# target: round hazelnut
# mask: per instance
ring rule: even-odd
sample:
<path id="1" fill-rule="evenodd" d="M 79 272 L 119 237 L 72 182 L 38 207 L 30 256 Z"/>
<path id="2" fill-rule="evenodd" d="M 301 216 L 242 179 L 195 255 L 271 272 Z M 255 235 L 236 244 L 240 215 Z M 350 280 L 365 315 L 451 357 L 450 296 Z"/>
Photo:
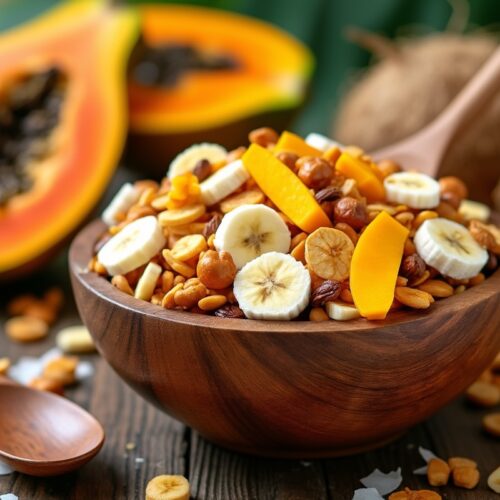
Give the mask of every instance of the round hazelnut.
<path id="1" fill-rule="evenodd" d="M 334 214 L 334 219 L 336 223 L 342 222 L 350 226 L 355 229 L 360 229 L 367 223 L 368 219 L 365 205 L 357 199 L 350 197 L 343 197 L 335 203 Z"/>
<path id="2" fill-rule="evenodd" d="M 467 198 L 468 194 L 468 190 L 466 185 L 462 180 L 455 176 L 446 176 L 439 179 L 439 183 L 441 190 L 441 194 L 448 193 L 454 193 L 457 198 L 461 200 Z"/>
<path id="3" fill-rule="evenodd" d="M 251 131 L 249 134 L 249 142 L 257 144 L 263 147 L 267 147 L 277 143 L 279 138 L 278 133 L 274 129 L 267 127 L 263 127 Z"/>
<path id="4" fill-rule="evenodd" d="M 286 165 L 288 167 L 293 171 L 295 172 L 296 170 L 296 163 L 299 158 L 297 154 L 289 152 L 280 152 L 276 154 L 276 158 Z"/>
<path id="5" fill-rule="evenodd" d="M 220 289 L 228 287 L 233 283 L 237 270 L 230 253 L 224 251 L 218 252 L 214 250 L 207 250 L 201 257 L 197 265 L 197 275 L 201 282 L 207 287 L 211 289 Z"/>
<path id="6" fill-rule="evenodd" d="M 379 162 L 376 165 L 379 170 L 384 178 L 390 175 L 401 171 L 401 169 L 400 165 L 395 162 L 391 160 L 383 160 Z"/>
<path id="7" fill-rule="evenodd" d="M 329 185 L 334 175 L 334 170 L 329 162 L 321 158 L 313 157 L 302 157 L 297 161 L 298 175 L 305 185 L 313 189 L 321 189 Z"/>
<path id="8" fill-rule="evenodd" d="M 410 279 L 414 279 L 418 278 L 423 275 L 426 269 L 426 265 L 422 258 L 418 254 L 414 253 L 416 254 L 409 255 L 404 258 L 401 264 L 400 272 L 402 276 Z"/>

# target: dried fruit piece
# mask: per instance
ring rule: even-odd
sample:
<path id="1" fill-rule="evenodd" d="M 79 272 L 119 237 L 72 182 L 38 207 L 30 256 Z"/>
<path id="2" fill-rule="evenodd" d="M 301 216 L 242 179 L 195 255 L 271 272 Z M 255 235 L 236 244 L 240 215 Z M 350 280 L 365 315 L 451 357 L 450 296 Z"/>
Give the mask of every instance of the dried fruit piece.
<path id="1" fill-rule="evenodd" d="M 331 223 L 327 216 L 308 189 L 296 175 L 285 165 L 274 156 L 272 152 L 253 144 L 247 151 L 242 158 L 245 167 L 267 197 L 297 226 L 309 233 L 322 226 L 331 227 Z"/>
<path id="2" fill-rule="evenodd" d="M 176 475 L 160 475 L 150 480 L 146 488 L 146 500 L 189 500 L 190 492 L 190 486 L 188 481 L 184 476 Z"/>
<path id="3" fill-rule="evenodd" d="M 393 493 L 388 497 L 388 500 L 442 500 L 442 496 L 436 492 L 429 490 L 410 490 L 409 488 L 405 488 L 405 490 Z"/>
<path id="4" fill-rule="evenodd" d="M 463 488 L 468 489 L 472 489 L 476 487 L 479 482 L 480 474 L 476 467 L 467 467 L 461 466 L 463 467 L 457 467 L 453 470 L 453 474 L 452 474 L 454 485 Z"/>
<path id="5" fill-rule="evenodd" d="M 192 235 L 187 235 L 179 239 L 174 245 L 171 250 L 173 257 L 182 261 L 186 261 L 194 257 L 196 257 L 203 251 L 207 250 L 207 243 L 205 239 L 202 235 L 198 234 L 190 234 Z"/>
<path id="6" fill-rule="evenodd" d="M 320 228 L 310 234 L 306 241 L 305 258 L 310 270 L 322 278 L 332 280 L 341 281 L 349 277 L 349 273 L 351 261 L 354 249 L 354 245 L 348 236 L 341 231 L 331 228 Z"/>
<path id="7" fill-rule="evenodd" d="M 158 221 L 162 226 L 171 227 L 179 226 L 181 225 L 190 223 L 195 221 L 204 214 L 206 210 L 205 205 L 201 204 L 197 204 L 192 206 L 176 209 L 163 211 L 158 214 Z"/>
<path id="8" fill-rule="evenodd" d="M 468 467 L 477 468 L 477 463 L 474 461 L 470 459 L 462 457 L 452 457 L 448 459 L 448 464 L 451 470 L 455 469 L 457 467 Z"/>
<path id="9" fill-rule="evenodd" d="M 48 378 L 41 376 L 43 377 L 37 377 L 31 380 L 28 385 L 35 389 L 54 393 L 59 395 L 63 395 L 64 391 L 64 387 L 59 381 L 52 379 Z"/>
<path id="10" fill-rule="evenodd" d="M 350 287 L 354 302 L 361 315 L 369 319 L 384 319 L 393 303 L 395 286 L 403 254 L 405 240 L 410 232 L 385 212 L 381 212 L 367 227 L 360 237 L 354 251 L 350 268 Z"/>
<path id="11" fill-rule="evenodd" d="M 73 384 L 76 380 L 75 376 L 76 368 L 78 364 L 78 358 L 74 356 L 61 356 L 61 357 L 53 359 L 44 366 L 42 376 L 47 379 L 57 382 L 64 386 Z"/>
<path id="12" fill-rule="evenodd" d="M 48 325 L 43 321 L 35 317 L 21 316 L 17 316 L 6 321 L 4 325 L 5 333 L 13 340 L 20 342 L 30 342 L 39 340 L 45 338 L 48 333 Z"/>
<path id="13" fill-rule="evenodd" d="M 427 477 L 428 481 L 431 486 L 442 486 L 447 484 L 449 479 L 450 471 L 450 467 L 445 461 L 438 458 L 432 458 L 427 465 Z"/>
<path id="14" fill-rule="evenodd" d="M 499 467 L 493 471 L 489 476 L 487 482 L 488 486 L 495 492 L 500 494 L 500 467 Z"/>
<path id="15" fill-rule="evenodd" d="M 257 188 L 254 188 L 232 195 L 220 202 L 220 210 L 225 214 L 243 205 L 248 205 L 259 204 L 263 202 L 265 198 L 261 190 Z"/>
<path id="16" fill-rule="evenodd" d="M 289 152 L 297 154 L 299 157 L 306 156 L 310 156 L 321 157 L 323 152 L 315 148 L 306 143 L 302 138 L 297 135 L 287 131 L 284 131 L 281 135 L 274 149 L 274 153 L 283 152 Z"/>
<path id="17" fill-rule="evenodd" d="M 467 389 L 466 394 L 467 399 L 473 403 L 485 407 L 491 407 L 497 405 L 500 401 L 500 388 L 490 383 L 478 381 L 474 383 Z"/>

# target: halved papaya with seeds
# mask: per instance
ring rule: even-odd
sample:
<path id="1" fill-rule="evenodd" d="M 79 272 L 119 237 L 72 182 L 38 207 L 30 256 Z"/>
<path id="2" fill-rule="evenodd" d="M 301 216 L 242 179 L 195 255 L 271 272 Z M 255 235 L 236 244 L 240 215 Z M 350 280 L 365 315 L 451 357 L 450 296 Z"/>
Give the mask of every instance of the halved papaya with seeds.
<path id="1" fill-rule="evenodd" d="M 0 278 L 16 276 L 41 264 L 56 246 L 73 232 L 94 207 L 108 184 L 122 151 L 127 127 L 125 74 L 128 58 L 139 32 L 138 17 L 130 9 L 115 9 L 100 1 L 67 2 L 29 23 L 7 33 L 0 39 Z"/>
<path id="2" fill-rule="evenodd" d="M 129 156 L 137 165 L 155 167 L 159 173 L 164 174 L 168 161 L 174 154 L 196 142 L 214 142 L 232 148 L 246 142 L 248 131 L 265 124 L 282 130 L 303 101 L 313 66 L 313 59 L 307 48 L 291 36 L 263 22 L 236 14 L 193 6 L 163 5 L 146 5 L 140 7 L 142 26 L 142 42 L 134 53 L 129 70 L 129 98 L 130 120 Z"/>

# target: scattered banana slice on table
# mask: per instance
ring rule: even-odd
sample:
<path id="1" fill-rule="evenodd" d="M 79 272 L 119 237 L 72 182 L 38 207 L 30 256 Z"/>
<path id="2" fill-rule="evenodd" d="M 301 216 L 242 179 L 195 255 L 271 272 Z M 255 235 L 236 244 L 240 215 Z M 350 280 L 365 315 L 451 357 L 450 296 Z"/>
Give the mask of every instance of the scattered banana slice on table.
<path id="1" fill-rule="evenodd" d="M 199 144 L 194 144 L 177 155 L 170 164 L 168 171 L 168 177 L 171 178 L 189 172 L 193 171 L 198 161 L 205 159 L 214 164 L 225 160 L 228 151 L 223 147 L 217 144 L 211 143 L 201 143 Z"/>
<path id="2" fill-rule="evenodd" d="M 140 194 L 138 189 L 130 183 L 125 183 L 115 195 L 109 205 L 103 212 L 101 218 L 109 226 L 113 226 L 119 222 L 118 217 L 119 214 L 124 214 L 138 201 Z"/>
<path id="3" fill-rule="evenodd" d="M 98 260 L 106 269 L 108 273 L 112 276 L 119 274 L 125 274 L 148 262 L 153 257 L 164 247 L 166 243 L 162 228 L 158 222 L 156 217 L 151 215 L 136 220 L 127 225 L 104 245 L 97 255 Z"/>
<path id="4" fill-rule="evenodd" d="M 201 195 L 203 203 L 207 206 L 213 205 L 229 195 L 239 188 L 242 184 L 248 180 L 250 176 L 248 172 L 245 168 L 241 160 L 236 160 L 217 171 L 200 184 Z"/>
<path id="5" fill-rule="evenodd" d="M 275 320 L 288 320 L 296 317 L 308 306 L 311 283 L 310 274 L 303 264 L 294 259 L 291 255 L 277 252 L 268 252 L 249 262 L 236 274 L 233 291 L 240 307 L 248 318 L 252 319 Z"/>
<path id="6" fill-rule="evenodd" d="M 444 218 L 436 218 L 424 221 L 415 234 L 414 241 L 418 254 L 428 265 L 433 267 L 446 276 L 456 279 L 468 279 L 478 274 L 487 262 L 488 258 L 488 252 L 479 246 L 467 229 L 462 225 Z"/>
<path id="7" fill-rule="evenodd" d="M 184 476 L 176 475 L 160 475 L 150 480 L 146 488 L 146 500 L 189 500 L 190 490 L 189 482 Z"/>
<path id="8" fill-rule="evenodd" d="M 289 251 L 291 237 L 290 232 L 286 224 L 276 211 L 262 204 L 242 205 L 225 215 L 215 234 L 214 245 L 218 251 L 226 251 L 230 253 L 237 268 L 241 268 L 248 262 L 264 253 L 273 251 L 285 253 Z"/>
<path id="9" fill-rule="evenodd" d="M 459 214 L 463 216 L 467 220 L 478 220 L 482 222 L 486 222 L 489 220 L 491 213 L 491 209 L 486 205 L 482 203 L 470 200 L 464 199 L 461 203 L 458 210 Z"/>
<path id="10" fill-rule="evenodd" d="M 440 199 L 440 185 L 436 180 L 429 176 L 421 173 L 413 172 L 397 172 L 386 177 L 384 184 L 387 200 L 394 203 L 404 204 L 412 208 L 433 208 L 439 205 Z"/>

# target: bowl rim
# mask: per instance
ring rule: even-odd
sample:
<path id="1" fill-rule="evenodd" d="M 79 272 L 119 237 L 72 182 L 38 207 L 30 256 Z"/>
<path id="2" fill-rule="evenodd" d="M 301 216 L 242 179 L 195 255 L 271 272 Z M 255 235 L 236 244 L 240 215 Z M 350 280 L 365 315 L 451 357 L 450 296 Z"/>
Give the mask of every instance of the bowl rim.
<path id="1" fill-rule="evenodd" d="M 201 328 L 233 331 L 240 330 L 247 332 L 265 332 L 302 333 L 322 333 L 370 331 L 384 327 L 401 325 L 418 327 L 423 324 L 432 316 L 439 313 L 452 316 L 456 312 L 473 307 L 484 300 L 500 294 L 500 267 L 482 283 L 466 290 L 462 293 L 437 301 L 427 310 L 398 310 L 393 312 L 384 320 L 368 320 L 363 318 L 347 321 L 334 321 L 316 322 L 307 320 L 291 321 L 256 320 L 229 318 L 224 318 L 175 310 L 168 310 L 121 292 L 106 279 L 87 269 L 92 255 L 95 242 L 107 227 L 101 219 L 96 219 L 84 227 L 73 240 L 69 252 L 69 268 L 71 276 L 92 293 L 104 301 L 134 313 L 138 313 L 174 324 L 195 326 Z"/>

